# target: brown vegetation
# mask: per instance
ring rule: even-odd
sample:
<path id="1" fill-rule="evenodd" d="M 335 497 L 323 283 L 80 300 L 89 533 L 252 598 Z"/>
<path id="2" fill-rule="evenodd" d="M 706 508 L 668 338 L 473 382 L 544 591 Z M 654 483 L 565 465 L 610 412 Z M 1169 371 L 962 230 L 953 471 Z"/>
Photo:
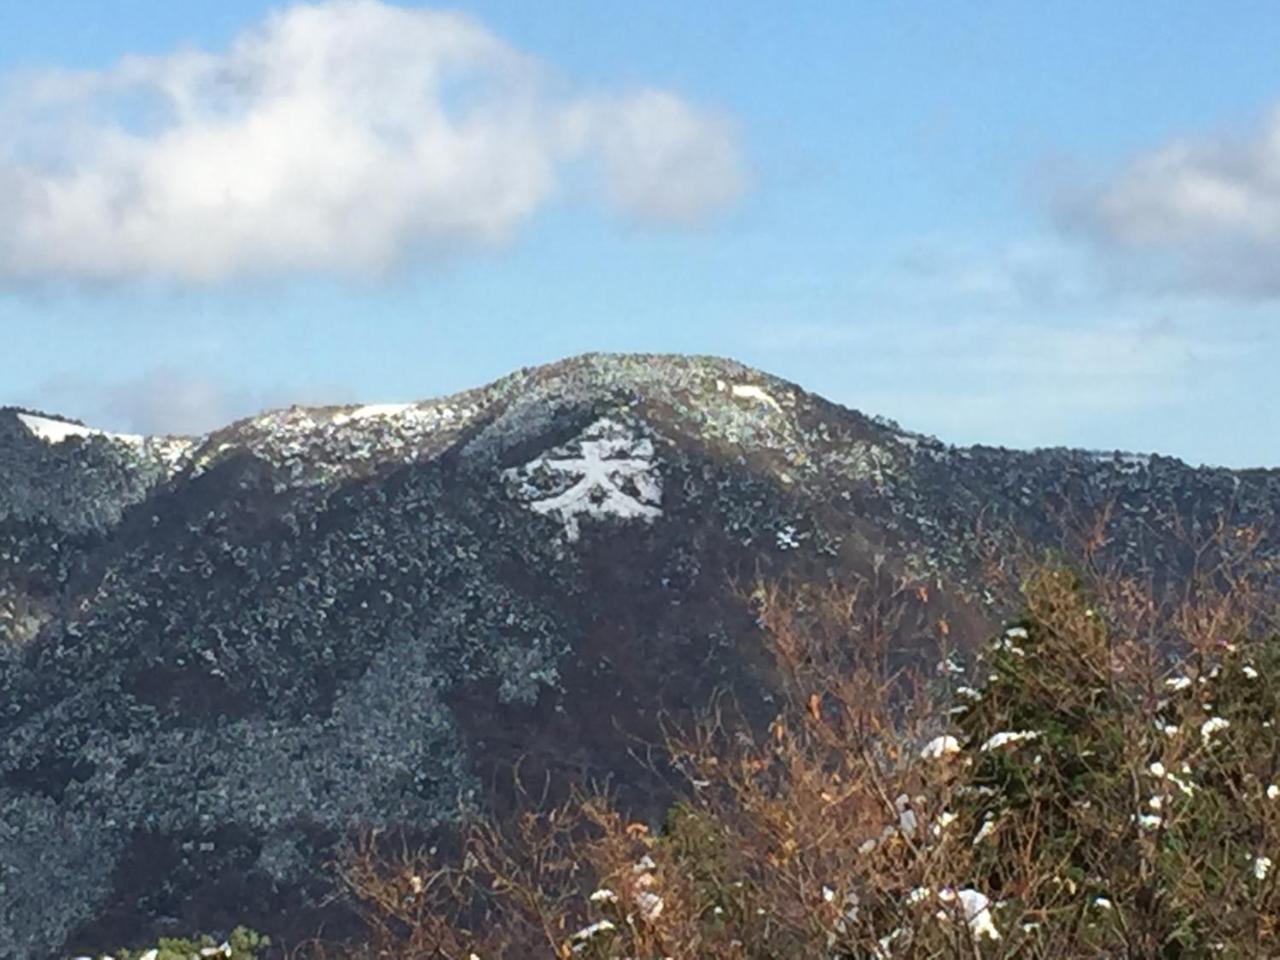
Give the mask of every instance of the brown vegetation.
<path id="1" fill-rule="evenodd" d="M 755 734 L 722 696 L 690 727 L 670 731 L 665 751 L 688 782 L 660 830 L 629 821 L 604 792 L 582 792 L 549 810 L 536 805 L 505 825 L 482 820 L 469 825 L 451 858 L 362 836 L 339 869 L 370 924 L 368 943 L 316 951 L 362 958 L 735 958 L 1162 958 L 1279 956 L 1280 894 L 1271 861 L 1280 854 L 1280 645 L 1255 586 L 1275 574 L 1250 563 L 1250 536 L 1234 532 L 1178 598 L 1159 597 L 1151 587 L 1092 569 L 1086 548 L 1082 573 L 1043 563 L 1022 579 L 1021 615 L 964 668 L 945 621 L 938 624 L 939 670 L 892 672 L 887 646 L 901 592 L 759 585 L 747 597 L 769 637 L 786 696 L 772 725 Z"/>

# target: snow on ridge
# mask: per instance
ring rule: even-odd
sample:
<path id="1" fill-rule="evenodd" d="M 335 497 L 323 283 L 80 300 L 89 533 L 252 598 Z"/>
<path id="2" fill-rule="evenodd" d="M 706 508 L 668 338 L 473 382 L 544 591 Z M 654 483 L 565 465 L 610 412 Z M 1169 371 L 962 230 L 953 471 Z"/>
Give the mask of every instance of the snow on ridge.
<path id="1" fill-rule="evenodd" d="M 1095 463 L 1111 465 L 1115 467 L 1122 473 L 1136 473 L 1151 467 L 1152 455 L 1115 451 L 1088 450 L 1084 452 L 1087 457 Z"/>
<path id="2" fill-rule="evenodd" d="M 235 450 L 247 451 L 287 473 L 288 479 L 279 479 L 276 485 L 312 487 L 344 479 L 373 468 L 377 463 L 409 463 L 433 455 L 461 428 L 481 411 L 472 397 L 461 397 L 405 403 L 315 406 L 294 405 L 265 411 L 202 438 L 200 451 L 192 466 L 198 476 Z"/>
<path id="3" fill-rule="evenodd" d="M 17 418 L 32 435 L 48 444 L 57 445 L 72 437 L 83 437 L 98 436 L 136 446 L 142 446 L 146 438 L 140 435 L 114 433 L 59 420 L 28 414 L 18 413 Z"/>
<path id="4" fill-rule="evenodd" d="M 377 418 L 395 417 L 413 408 L 416 405 L 409 403 L 386 403 L 365 405 L 351 412 L 336 414 L 331 421 L 336 425 L 342 425 L 354 421 Z"/>

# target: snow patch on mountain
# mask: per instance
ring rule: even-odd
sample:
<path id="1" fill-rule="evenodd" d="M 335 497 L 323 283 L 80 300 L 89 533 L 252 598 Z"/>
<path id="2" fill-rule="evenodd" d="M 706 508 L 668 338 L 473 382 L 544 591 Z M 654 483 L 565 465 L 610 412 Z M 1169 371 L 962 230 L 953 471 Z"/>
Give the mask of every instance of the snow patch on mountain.
<path id="1" fill-rule="evenodd" d="M 59 444 L 73 437 L 85 437 L 98 436 L 140 447 L 146 439 L 142 436 L 137 435 L 113 433 L 84 426 L 79 424 L 28 414 L 20 414 L 16 417 L 34 437 L 53 445 Z"/>
<path id="2" fill-rule="evenodd" d="M 734 384 L 731 393 L 735 398 L 754 400 L 763 403 L 781 412 L 781 407 L 777 400 L 759 386 L 747 384 Z"/>
<path id="3" fill-rule="evenodd" d="M 775 398 L 761 387 L 754 384 L 728 383 L 722 379 L 717 378 L 716 387 L 719 392 L 727 391 L 736 399 L 753 400 L 764 404 L 779 412 L 783 409 Z"/>

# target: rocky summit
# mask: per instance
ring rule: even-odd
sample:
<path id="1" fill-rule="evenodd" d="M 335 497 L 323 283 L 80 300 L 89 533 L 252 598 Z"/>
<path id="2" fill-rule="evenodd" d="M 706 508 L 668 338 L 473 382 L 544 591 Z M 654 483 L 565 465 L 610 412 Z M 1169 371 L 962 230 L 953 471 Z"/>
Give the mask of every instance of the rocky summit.
<path id="1" fill-rule="evenodd" d="M 1210 533 L 1247 530 L 1273 559 L 1280 541 L 1280 471 L 1192 468 L 1172 458 L 1077 451 L 957 448 L 851 411 L 733 361 L 672 356 L 590 355 L 510 375 L 486 387 L 419 404 L 281 409 L 196 438 L 149 438 L 106 433 L 35 411 L 0 409 L 0 956 L 25 960 L 247 924 L 287 940 L 344 921 L 327 862 L 354 824 L 444 832 L 466 809 L 508 804 L 515 782 L 609 780 L 642 813 L 658 810 L 665 787 L 635 756 L 658 738 L 660 718 L 701 706 L 716 689 L 730 688 L 748 715 L 766 716 L 775 690 L 746 594 L 755 579 L 872 579 L 921 587 L 895 639 L 908 657 L 943 615 L 981 627 L 998 617 L 981 572 L 993 546 L 1060 547 L 1074 525 L 1108 517 L 1101 557 L 1124 570 L 1191 572 Z"/>

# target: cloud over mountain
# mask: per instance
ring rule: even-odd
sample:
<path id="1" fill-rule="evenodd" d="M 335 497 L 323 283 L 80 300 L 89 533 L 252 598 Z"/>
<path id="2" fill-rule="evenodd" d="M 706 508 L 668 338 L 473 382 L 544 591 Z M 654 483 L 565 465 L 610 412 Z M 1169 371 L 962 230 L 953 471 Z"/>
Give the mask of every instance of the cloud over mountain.
<path id="1" fill-rule="evenodd" d="M 503 243 L 560 192 L 585 191 L 628 221 L 684 226 L 729 207 L 745 187 L 744 164 L 730 123 L 718 114 L 662 90 L 568 90 L 547 66 L 513 48 L 472 19 L 453 13 L 403 8 L 371 0 L 333 0 L 274 13 L 218 53 L 184 49 L 160 56 L 132 56 L 100 71 L 43 70 L 7 77 L 0 91 L 0 277 L 107 280 L 152 276 L 207 283 L 235 276 L 313 270 L 372 276 L 416 256 L 448 256 Z"/>
<path id="2" fill-rule="evenodd" d="M 1278 105 L 1256 128 L 1244 134 L 1179 139 L 1137 156 L 1111 179 L 1095 189 L 1079 193 L 1061 206 L 1066 225 L 1079 229 L 1108 249 L 1136 255 L 1135 263 L 1164 285 L 1252 299 L 1280 297 L 1280 109 Z"/>

